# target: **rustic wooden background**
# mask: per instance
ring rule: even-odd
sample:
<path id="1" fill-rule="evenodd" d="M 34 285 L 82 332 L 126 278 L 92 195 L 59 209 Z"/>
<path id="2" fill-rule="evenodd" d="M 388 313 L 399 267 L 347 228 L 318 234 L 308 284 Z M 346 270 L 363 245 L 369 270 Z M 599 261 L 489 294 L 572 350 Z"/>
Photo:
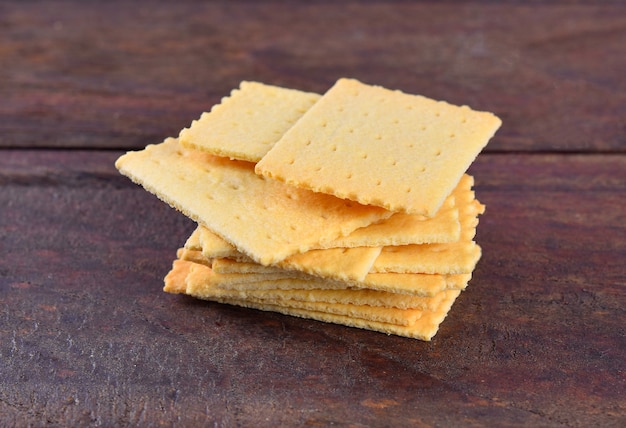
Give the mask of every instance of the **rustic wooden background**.
<path id="1" fill-rule="evenodd" d="M 94 1 L 30 2 L 0 1 L 0 426 L 604 426 L 626 426 L 626 3 L 619 1 L 488 2 L 330 1 L 304 2 Z M 321 92 L 343 76 L 494 112 L 503 119 L 503 127 L 471 168 L 478 196 L 487 206 L 476 236 L 484 251 L 475 276 L 431 343 L 168 295 L 160 290 L 177 248 L 194 228 L 192 223 L 116 173 L 113 163 L 122 152 L 173 136 L 245 79 Z"/>

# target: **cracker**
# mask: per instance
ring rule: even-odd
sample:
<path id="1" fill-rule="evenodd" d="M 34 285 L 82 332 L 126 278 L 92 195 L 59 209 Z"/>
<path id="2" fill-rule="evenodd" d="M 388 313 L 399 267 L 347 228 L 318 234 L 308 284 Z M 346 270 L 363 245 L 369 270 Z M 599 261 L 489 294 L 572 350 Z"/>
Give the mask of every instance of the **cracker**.
<path id="1" fill-rule="evenodd" d="M 384 247 L 379 256 L 372 266 L 371 273 L 387 273 L 391 272 L 400 273 L 450 274 L 467 274 L 472 272 L 481 256 L 481 249 L 474 241 L 445 244 L 433 244 L 411 245 L 399 247 Z"/>
<path id="2" fill-rule="evenodd" d="M 280 280 L 293 280 L 297 279 L 302 280 L 311 281 L 317 278 L 305 273 L 296 271 L 288 271 L 282 270 L 274 272 L 258 273 L 251 272 L 247 273 L 221 273 L 215 272 L 212 268 L 212 283 L 224 288 L 238 289 L 249 289 L 254 287 L 254 284 L 262 281 L 266 282 Z M 206 265 L 211 267 L 211 265 Z"/>
<path id="3" fill-rule="evenodd" d="M 163 291 L 174 294 L 186 294 L 186 279 L 189 273 L 190 268 L 192 264 L 191 262 L 176 259 L 173 263 L 172 267 L 165 277 L 164 280 L 164 286 Z"/>
<path id="4" fill-rule="evenodd" d="M 435 216 L 430 218 L 422 216 L 403 213 L 396 213 L 389 218 L 378 223 L 358 229 L 345 237 L 341 237 L 320 246 L 322 248 L 343 248 L 373 246 L 394 246 L 414 244 L 456 242 L 460 237 L 460 225 L 454 196 L 449 196 Z"/>
<path id="5" fill-rule="evenodd" d="M 346 289 L 346 284 L 342 282 L 329 280 L 321 280 L 317 278 L 310 279 L 296 276 L 265 280 L 261 279 L 254 281 L 223 281 L 217 274 L 213 280 L 221 289 L 236 290 L 242 291 L 251 290 L 268 290 L 272 289 L 291 290 L 333 289 Z"/>
<path id="6" fill-rule="evenodd" d="M 203 113 L 199 120 L 193 121 L 190 127 L 182 130 L 179 136 L 182 145 L 216 155 L 253 162 L 258 162 L 290 127 L 320 98 L 318 94 L 283 88 L 256 82 L 243 81 L 239 88 L 232 91 L 229 97 L 223 98 L 220 104 L 213 106 L 210 112 Z"/>
<path id="7" fill-rule="evenodd" d="M 382 247 L 357 247 L 359 248 L 313 250 L 291 256 L 273 266 L 269 266 L 260 273 L 258 267 L 256 272 L 251 272 L 252 269 L 249 264 L 245 265 L 249 273 L 255 273 L 269 275 L 282 275 L 286 277 L 295 277 L 303 273 L 312 276 L 330 279 L 348 281 L 362 281 L 370 270 L 381 251 Z M 219 271 L 224 262 L 220 259 L 215 259 L 214 263 Z M 235 266 L 231 264 L 231 269 Z"/>
<path id="8" fill-rule="evenodd" d="M 321 242 L 328 241 L 390 216 L 390 212 L 377 207 L 367 206 L 302 189 L 297 189 L 272 180 L 266 180 L 255 174 L 251 163 L 230 160 L 183 149 L 176 139 L 167 139 L 163 144 L 149 145 L 144 150 L 127 153 L 117 160 L 116 167 L 125 175 L 199 223 L 204 225 L 260 264 L 272 264 L 294 254 L 306 251 Z"/>
<path id="9" fill-rule="evenodd" d="M 201 228 L 196 228 L 185 242 L 184 247 L 185 249 L 197 251 L 201 251 L 203 247 L 203 245 L 200 239 L 201 232 Z"/>
<path id="10" fill-rule="evenodd" d="M 501 120 L 491 113 L 475 111 L 466 106 L 456 106 L 423 97 L 363 84 L 353 79 L 340 79 L 327 93 L 300 118 L 256 165 L 255 170 L 258 174 L 296 186 L 330 194 L 364 204 L 381 206 L 389 210 L 433 217 L 475 158 L 500 126 Z"/>
<path id="11" fill-rule="evenodd" d="M 179 248 L 177 251 L 177 257 L 180 259 L 208 266 L 212 266 L 212 262 L 203 255 L 201 251 L 195 250 L 190 250 L 186 248 Z"/>
<path id="12" fill-rule="evenodd" d="M 201 249 L 204 255 L 213 261 L 217 270 L 235 268 L 234 262 L 246 263 L 240 266 L 250 271 L 254 269 L 258 273 L 262 272 L 289 271 L 300 271 L 312 275 L 340 280 L 360 281 L 367 275 L 381 251 L 382 247 L 331 248 L 322 250 L 312 250 L 287 257 L 271 266 L 265 266 L 265 270 L 258 266 L 253 268 L 253 264 L 233 247 L 204 227 L 199 227 L 203 245 L 206 241 L 209 247 Z M 235 273 L 222 271 L 219 273 Z M 225 264 L 230 264 L 228 268 Z"/>
<path id="13" fill-rule="evenodd" d="M 250 262 L 253 260 L 244 254 L 237 250 L 237 248 L 226 241 L 205 227 L 200 225 L 199 225 L 197 229 L 202 250 L 203 255 L 209 259 L 222 258 L 228 258 L 243 262 L 245 261 Z"/>
<path id="14" fill-rule="evenodd" d="M 391 292 L 401 294 L 431 297 L 444 290 L 464 290 L 467 286 L 472 276 L 471 274 L 446 274 L 400 273 L 388 272 L 390 273 L 369 273 L 361 283 L 349 283 L 349 285 L 356 287 Z"/>
<path id="15" fill-rule="evenodd" d="M 358 247 L 354 248 L 333 248 L 322 250 L 313 250 L 303 253 L 293 255 L 277 263 L 277 266 L 287 270 L 301 271 L 313 275 L 324 278 L 349 281 L 362 281 L 372 268 L 375 262 L 381 253 L 382 247 Z"/>
<path id="16" fill-rule="evenodd" d="M 216 258 L 212 260 L 212 268 L 214 272 L 221 274 L 242 274 L 255 273 L 259 274 L 285 272 L 285 270 L 276 266 L 265 266 L 253 262 L 239 261 L 229 258 Z"/>

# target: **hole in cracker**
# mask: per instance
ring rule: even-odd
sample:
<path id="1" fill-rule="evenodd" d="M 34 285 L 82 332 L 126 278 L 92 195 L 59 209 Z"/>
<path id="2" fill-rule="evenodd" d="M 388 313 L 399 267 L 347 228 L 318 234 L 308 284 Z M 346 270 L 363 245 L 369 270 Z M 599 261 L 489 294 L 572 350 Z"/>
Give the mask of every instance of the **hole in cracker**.
<path id="1" fill-rule="evenodd" d="M 375 135 L 375 139 L 378 140 L 382 140 L 382 136 L 380 134 L 376 134 L 378 135 Z"/>
<path id="2" fill-rule="evenodd" d="M 352 173 L 347 173 L 346 176 L 347 179 L 352 179 L 353 175 Z"/>
<path id="3" fill-rule="evenodd" d="M 412 188 L 408 187 L 410 188 L 406 188 L 405 191 L 406 193 L 410 193 L 412 192 Z"/>
<path id="4" fill-rule="evenodd" d="M 381 179 L 377 179 L 375 183 L 377 185 L 375 186 L 379 186 L 382 185 L 382 181 Z"/>
<path id="5" fill-rule="evenodd" d="M 309 146 L 313 143 L 309 140 L 307 140 L 305 144 L 305 146 Z"/>
<path id="6" fill-rule="evenodd" d="M 441 150 L 438 150 L 433 154 L 437 157 L 439 157 L 441 154 Z"/>
<path id="7" fill-rule="evenodd" d="M 368 155 L 367 153 L 363 153 L 361 156 L 361 158 L 365 160 L 368 159 Z"/>
<path id="8" fill-rule="evenodd" d="M 331 145 L 330 148 L 331 151 L 336 152 L 337 150 L 337 146 L 335 145 Z"/>

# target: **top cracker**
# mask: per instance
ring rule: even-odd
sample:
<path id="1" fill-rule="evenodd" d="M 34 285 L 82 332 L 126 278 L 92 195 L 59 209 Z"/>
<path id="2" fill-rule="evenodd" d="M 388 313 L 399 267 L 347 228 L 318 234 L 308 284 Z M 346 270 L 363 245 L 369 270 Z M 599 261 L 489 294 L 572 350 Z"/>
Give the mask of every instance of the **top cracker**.
<path id="1" fill-rule="evenodd" d="M 501 125 L 501 120 L 491 113 L 475 111 L 466 106 L 457 106 L 419 96 L 368 85 L 352 79 L 341 79 L 295 123 L 260 161 L 254 170 L 259 174 L 301 187 L 370 205 L 375 205 L 393 211 L 430 216 L 434 215 L 478 154 Z"/>
<path id="2" fill-rule="evenodd" d="M 229 97 L 225 97 L 208 112 L 203 113 L 199 120 L 195 120 L 190 127 L 182 130 L 180 134 L 180 141 L 182 146 L 233 159 L 255 162 L 259 161 L 294 123 L 319 99 L 321 95 L 254 82 L 243 81 L 239 88 L 232 91 Z"/>

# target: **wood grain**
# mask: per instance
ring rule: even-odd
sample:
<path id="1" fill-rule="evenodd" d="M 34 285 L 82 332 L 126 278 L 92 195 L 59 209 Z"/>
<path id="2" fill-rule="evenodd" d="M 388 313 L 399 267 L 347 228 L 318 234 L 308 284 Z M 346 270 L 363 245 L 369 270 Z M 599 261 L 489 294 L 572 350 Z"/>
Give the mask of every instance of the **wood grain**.
<path id="1" fill-rule="evenodd" d="M 8 1 L 0 4 L 0 147 L 68 147 L 123 148 L 141 147 L 174 135 L 246 79 L 323 93 L 338 78 L 344 76 L 495 112 L 505 124 L 487 151 L 625 151 L 626 88 L 622 74 L 626 67 L 626 5 L 622 2 L 581 3 L 573 2 L 508 2 L 501 4 L 490 2 L 313 2 L 150 2 L 148 6 L 125 2 L 55 2 L 53 7 L 35 2 Z"/>
<path id="2" fill-rule="evenodd" d="M 512 426 L 621 427 L 626 425 L 626 269 L 626 82 L 626 3 L 618 1 L 478 2 L 275 1 L 25 2 L 10 0 L 0 4 L 0 426 Z M 488 206 L 477 231 L 484 254 L 467 291 L 463 293 L 431 343 L 340 326 L 194 300 L 162 292 L 162 279 L 194 224 L 117 173 L 112 165 L 121 152 L 172 137 L 245 79 L 320 92 L 344 76 L 495 112 L 503 119 L 504 126 L 471 168 L 478 198 Z"/>
<path id="3" fill-rule="evenodd" d="M 623 325 L 626 305 L 623 261 L 626 256 L 624 193 L 626 157 L 613 155 L 481 155 L 472 167 L 479 199 L 488 205 L 476 237 L 485 251 L 474 277 L 431 343 L 168 295 L 160 287 L 176 250 L 193 228 L 191 222 L 139 188 L 118 178 L 112 164 L 119 152 L 5 150 L 0 165 L 0 245 L 3 256 L 0 262 L 0 357 L 0 422 L 3 426 L 49 423 L 55 425 L 208 425 L 227 426 L 328 425 L 451 426 L 455 425 L 620 426 L 626 413 L 624 352 L 626 347 Z M 22 171 L 24 165 L 32 166 L 32 173 Z"/>

